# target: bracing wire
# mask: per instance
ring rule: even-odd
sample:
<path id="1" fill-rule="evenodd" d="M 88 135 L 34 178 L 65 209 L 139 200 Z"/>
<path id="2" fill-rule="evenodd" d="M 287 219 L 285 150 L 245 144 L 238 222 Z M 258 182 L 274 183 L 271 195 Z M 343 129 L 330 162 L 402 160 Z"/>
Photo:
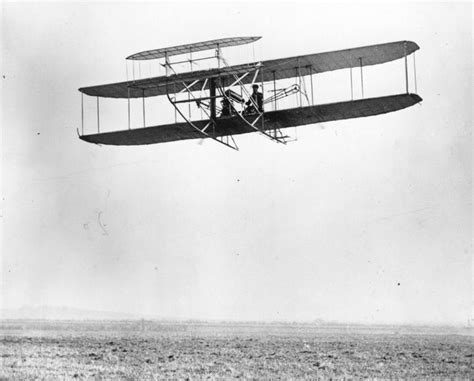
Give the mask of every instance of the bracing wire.
<path id="1" fill-rule="evenodd" d="M 415 93 L 417 93 L 417 83 L 416 66 L 416 52 L 414 52 L 413 55 L 414 74 L 414 81 L 415 89 Z"/>

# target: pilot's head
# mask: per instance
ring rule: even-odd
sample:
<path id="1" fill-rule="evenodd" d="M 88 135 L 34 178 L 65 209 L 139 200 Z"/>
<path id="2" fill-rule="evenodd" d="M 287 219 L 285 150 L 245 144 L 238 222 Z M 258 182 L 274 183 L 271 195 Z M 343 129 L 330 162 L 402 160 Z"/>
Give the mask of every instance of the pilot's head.
<path id="1" fill-rule="evenodd" d="M 257 92 L 259 87 L 259 85 L 257 84 L 253 84 L 252 86 L 253 92 Z"/>

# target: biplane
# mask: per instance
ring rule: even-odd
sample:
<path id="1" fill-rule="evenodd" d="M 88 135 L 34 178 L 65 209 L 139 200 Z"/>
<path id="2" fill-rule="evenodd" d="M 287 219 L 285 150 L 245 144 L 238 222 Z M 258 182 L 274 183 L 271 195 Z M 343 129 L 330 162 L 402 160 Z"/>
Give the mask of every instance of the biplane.
<path id="1" fill-rule="evenodd" d="M 262 37 L 234 37 L 145 51 L 128 56 L 126 60 L 136 62 L 156 60 L 164 70 L 163 75 L 146 78 L 135 78 L 122 82 L 80 88 L 82 109 L 82 129 L 78 134 L 80 139 L 91 143 L 109 145 L 143 145 L 181 140 L 209 138 L 228 147 L 239 150 L 234 137 L 240 134 L 255 132 L 277 143 L 285 144 L 292 139 L 281 130 L 286 128 L 337 120 L 365 117 L 397 111 L 414 105 L 423 100 L 416 93 L 416 73 L 415 78 L 415 93 L 409 93 L 407 57 L 413 53 L 413 63 L 416 72 L 415 52 L 420 46 L 408 40 L 335 51 L 233 65 L 229 65 L 222 52 L 223 48 L 253 43 Z M 405 93 L 371 98 L 363 98 L 363 67 L 381 64 L 398 59 L 405 59 Z M 319 73 L 347 69 L 350 73 L 351 100 L 324 104 L 314 104 L 313 77 Z M 128 127 L 125 121 L 123 129 L 101 133 L 99 119 L 99 98 L 115 98 L 128 100 Z M 146 126 L 145 117 L 145 98 L 165 96 L 176 114 L 174 123 Z M 84 95 L 97 98 L 97 132 L 84 134 Z M 143 126 L 131 128 L 130 100 L 143 99 Z M 353 69 L 360 71 L 361 98 L 354 99 L 353 82 Z M 213 67 L 193 71 L 194 64 L 204 60 L 212 60 Z M 177 72 L 176 66 L 183 63 L 190 64 L 191 71 Z M 282 106 L 283 101 L 290 96 L 297 105 Z M 257 104 L 258 98 L 250 90 L 253 86 L 259 94 L 263 104 Z M 208 56 L 195 57 L 199 52 L 212 51 Z M 276 86 L 286 80 L 287 87 Z"/>

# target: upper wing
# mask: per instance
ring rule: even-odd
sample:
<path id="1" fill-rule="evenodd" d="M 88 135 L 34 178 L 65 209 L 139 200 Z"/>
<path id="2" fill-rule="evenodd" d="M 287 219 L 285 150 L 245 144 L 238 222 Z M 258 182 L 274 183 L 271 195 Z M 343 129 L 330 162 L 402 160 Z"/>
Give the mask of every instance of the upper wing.
<path id="1" fill-rule="evenodd" d="M 305 75 L 330 71 L 354 67 L 375 65 L 399 59 L 416 51 L 420 48 L 416 43 L 409 41 L 400 41 L 398 42 L 386 43 L 336 51 L 272 60 L 262 62 L 264 69 L 268 74 L 264 77 L 266 81 L 272 80 L 274 71 L 276 80 L 298 76 L 298 69 L 301 75 Z"/>
<path id="2" fill-rule="evenodd" d="M 136 98 L 149 97 L 176 93 L 185 89 L 184 83 L 187 87 L 195 81 L 198 81 L 192 86 L 192 90 L 196 90 L 201 89 L 204 84 L 206 79 L 213 78 L 220 78 L 224 81 L 229 78 L 228 86 L 231 82 L 229 81 L 234 78 L 233 74 L 240 75 L 247 72 L 255 70 L 261 63 L 255 63 L 253 64 L 245 64 L 228 67 L 205 70 L 175 74 L 168 76 L 162 76 L 131 81 L 81 88 L 78 90 L 83 93 L 92 96 L 114 98 Z"/>
<path id="3" fill-rule="evenodd" d="M 192 90 L 202 89 L 206 78 L 220 78 L 227 85 L 233 82 L 234 76 L 253 70 L 260 66 L 262 70 L 257 80 L 269 81 L 294 77 L 298 75 L 305 75 L 330 71 L 353 67 L 374 65 L 395 60 L 410 54 L 420 48 L 416 43 L 409 41 L 399 41 L 350 49 L 264 61 L 260 63 L 253 63 L 178 74 L 110 84 L 82 88 L 78 89 L 85 94 L 93 96 L 116 98 L 136 98 L 156 96 L 182 91 L 185 87 L 182 82 L 189 84 L 197 80 Z M 249 75 L 242 79 L 242 83 L 247 84 L 252 82 L 253 76 Z"/>

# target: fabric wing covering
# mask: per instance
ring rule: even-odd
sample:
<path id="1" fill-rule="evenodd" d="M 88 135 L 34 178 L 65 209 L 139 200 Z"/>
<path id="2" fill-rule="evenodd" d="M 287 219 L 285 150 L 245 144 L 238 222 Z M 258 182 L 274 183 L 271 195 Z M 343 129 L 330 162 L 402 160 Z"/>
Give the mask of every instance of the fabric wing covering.
<path id="1" fill-rule="evenodd" d="M 295 77 L 299 75 L 307 75 L 354 67 L 375 65 L 399 59 L 416 51 L 420 48 L 416 43 L 409 41 L 394 42 L 323 53 L 319 53 L 265 61 L 253 63 L 206 70 L 174 74 L 167 77 L 163 76 L 103 85 L 80 88 L 79 91 L 87 95 L 99 97 L 114 98 L 139 98 L 163 95 L 179 92 L 184 89 L 183 81 L 188 87 L 192 82 L 197 80 L 192 89 L 201 90 L 207 78 L 220 78 L 224 85 L 230 85 L 234 80 L 234 76 L 250 71 L 254 71 L 257 67 L 261 67 L 257 82 L 261 81 L 263 76 L 264 82 Z M 247 84 L 252 83 L 253 75 L 248 75 L 242 79 L 242 83 Z M 207 83 L 204 89 L 209 88 Z"/>
<path id="2" fill-rule="evenodd" d="M 376 98 L 362 99 L 300 108 L 288 109 L 266 112 L 264 125 L 259 123 L 258 127 L 267 130 L 339 120 L 372 116 L 400 110 L 420 102 L 422 99 L 417 94 L 401 94 Z M 197 139 L 205 136 L 185 122 L 127 130 L 100 133 L 80 136 L 80 139 L 91 143 L 111 145 L 134 145 L 151 144 L 190 139 Z M 256 132 L 239 118 L 234 116 L 229 118 L 218 119 L 215 132 L 216 136 L 236 135 Z M 204 128 L 207 122 L 206 120 L 194 122 L 200 128 Z"/>
<path id="3" fill-rule="evenodd" d="M 126 59 L 131 60 L 146 60 L 163 58 L 166 56 L 170 57 L 176 55 L 185 54 L 214 49 L 218 47 L 222 48 L 246 44 L 257 41 L 262 37 L 256 36 L 254 37 L 242 37 L 224 38 L 215 40 L 211 40 L 202 42 L 171 47 L 151 50 L 149 50 L 128 56 Z"/>

